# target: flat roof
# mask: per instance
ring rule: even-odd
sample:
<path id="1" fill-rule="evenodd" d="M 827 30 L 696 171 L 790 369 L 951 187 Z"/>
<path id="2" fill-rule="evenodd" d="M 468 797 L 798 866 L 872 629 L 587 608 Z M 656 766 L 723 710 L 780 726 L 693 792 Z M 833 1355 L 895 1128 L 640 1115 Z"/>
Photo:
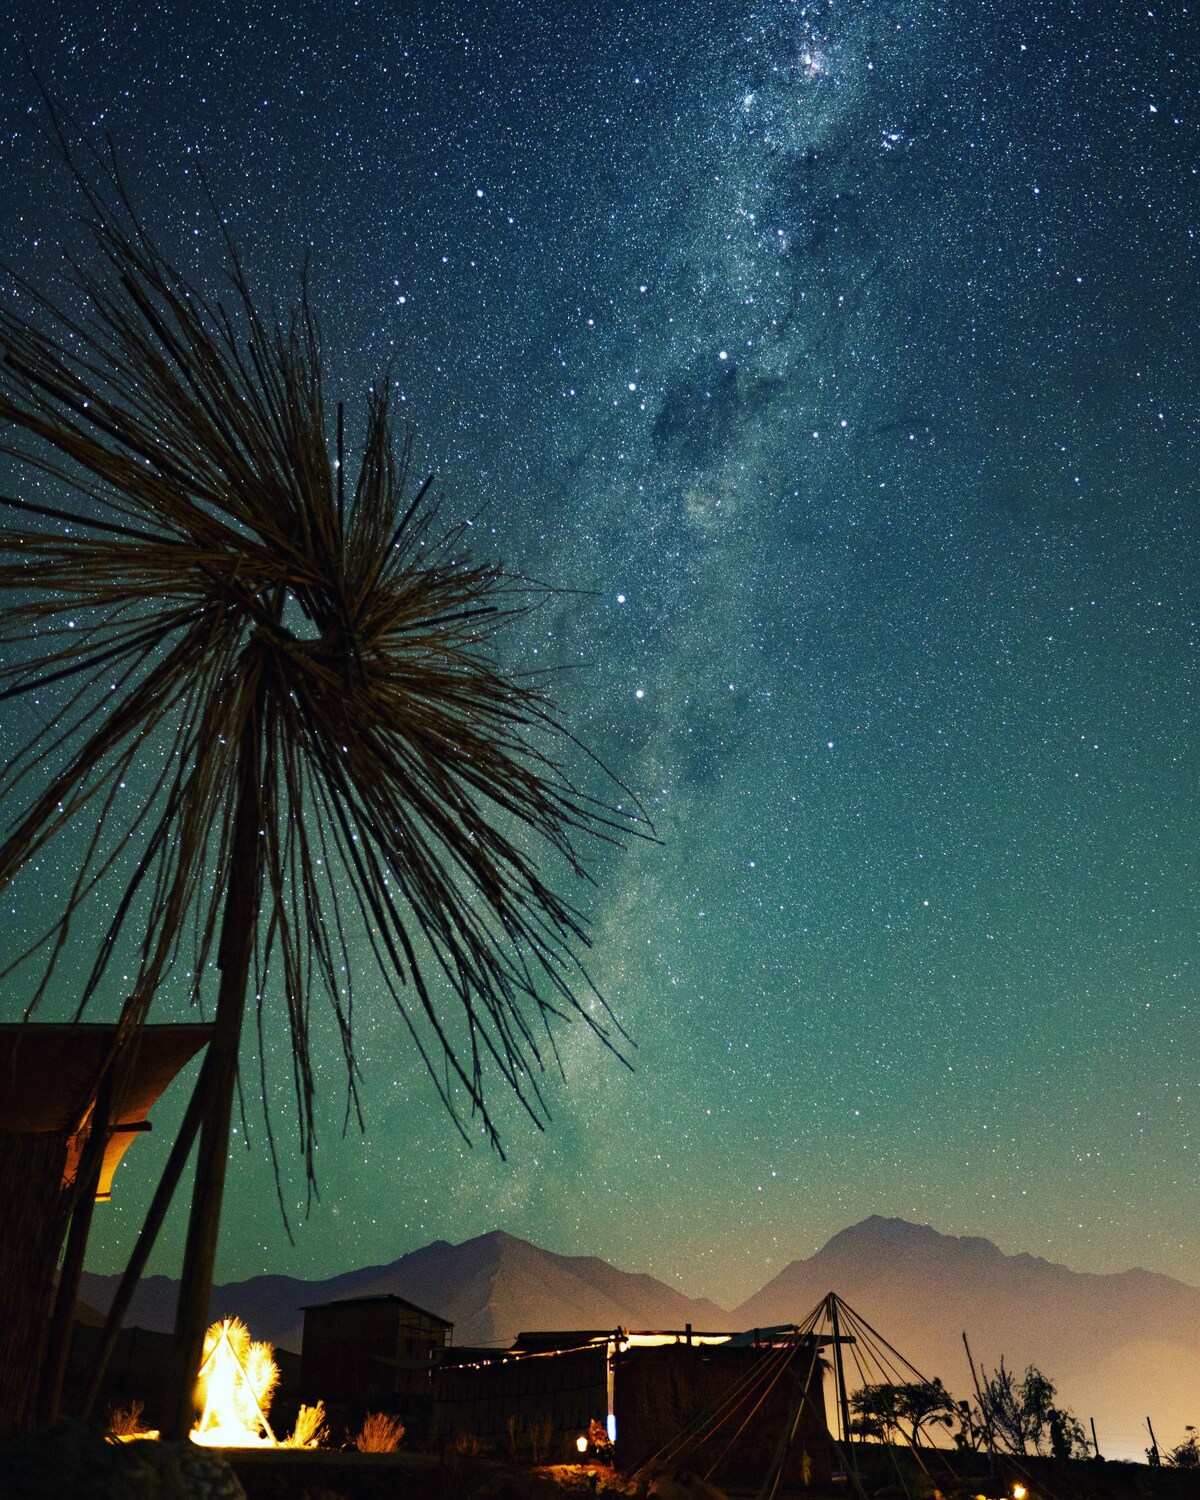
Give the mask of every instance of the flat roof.
<path id="1" fill-rule="evenodd" d="M 612 1330 L 583 1329 L 573 1330 L 527 1330 L 520 1332 L 506 1353 L 535 1353 L 562 1352 L 612 1341 L 626 1348 L 645 1348 L 671 1344 L 738 1347 L 792 1342 L 797 1341 L 821 1345 L 831 1342 L 831 1336 L 801 1332 L 797 1325 L 776 1325 L 751 1330 L 719 1331 L 691 1329 L 635 1330 L 623 1327 Z"/>
<path id="2" fill-rule="evenodd" d="M 334 1300 L 316 1304 L 306 1304 L 302 1306 L 301 1311 L 318 1310 L 337 1307 L 362 1306 L 385 1304 L 394 1304 L 407 1310 L 421 1315 L 447 1328 L 454 1328 L 454 1323 L 395 1294 L 376 1294 Z"/>

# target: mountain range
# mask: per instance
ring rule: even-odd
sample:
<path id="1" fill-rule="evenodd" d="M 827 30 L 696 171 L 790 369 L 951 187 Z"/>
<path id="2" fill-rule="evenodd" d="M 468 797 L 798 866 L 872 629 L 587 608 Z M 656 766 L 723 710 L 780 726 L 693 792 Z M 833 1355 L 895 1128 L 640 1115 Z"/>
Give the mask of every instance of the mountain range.
<path id="1" fill-rule="evenodd" d="M 1185 1424 L 1200 1418 L 1200 1289 L 1142 1269 L 1110 1274 L 1082 1273 L 1027 1254 L 1007 1255 L 986 1239 L 953 1237 L 900 1219 L 873 1217 L 840 1232 L 810 1258 L 794 1260 L 761 1290 L 731 1311 L 684 1295 L 650 1276 L 620 1271 L 599 1258 L 557 1255 L 499 1230 L 456 1245 L 440 1240 L 391 1262 L 313 1281 L 265 1275 L 216 1287 L 211 1301 L 212 1316 L 236 1314 L 259 1336 L 287 1349 L 300 1349 L 304 1305 L 393 1292 L 454 1322 L 455 1344 L 509 1344 L 521 1330 L 578 1328 L 743 1329 L 799 1322 L 832 1289 L 924 1374 L 941 1377 L 957 1397 L 973 1393 L 962 1335 L 966 1331 L 977 1363 L 992 1371 L 1002 1358 L 1020 1374 L 1033 1363 L 1056 1383 L 1060 1397 L 1085 1423 L 1094 1418 L 1102 1453 L 1139 1458 L 1148 1441 L 1144 1418 L 1152 1419 L 1161 1444 L 1180 1441 Z M 157 1275 L 141 1282 L 127 1322 L 150 1329 L 170 1328 L 178 1283 Z M 85 1302 L 107 1308 L 118 1279 L 87 1273 L 80 1290 Z"/>
<path id="2" fill-rule="evenodd" d="M 1182 1441 L 1185 1424 L 1200 1422 L 1200 1289 L 1165 1276 L 1137 1269 L 1110 1274 L 1082 1273 L 1028 1254 L 1006 1255 L 985 1238 L 947 1236 L 903 1220 L 874 1217 L 837 1234 L 811 1258 L 795 1261 L 731 1314 L 735 1327 L 765 1326 L 797 1316 L 832 1288 L 924 1374 L 941 1377 L 956 1396 L 970 1396 L 974 1387 L 961 1335 L 966 1331 L 975 1361 L 993 1372 L 1001 1358 L 1020 1375 L 1032 1363 L 1057 1385 L 1059 1396 L 1085 1423 L 1094 1418 L 1102 1454 L 1142 1458 L 1150 1440 L 1145 1418 L 1151 1419 L 1161 1444 Z"/>
<path id="3" fill-rule="evenodd" d="M 363 1268 L 318 1281 L 268 1275 L 214 1287 L 210 1305 L 212 1317 L 237 1314 L 258 1337 L 298 1352 L 302 1342 L 303 1306 L 354 1297 L 394 1293 L 453 1322 L 455 1344 L 509 1345 L 521 1330 L 634 1327 L 639 1328 L 724 1328 L 731 1315 L 707 1299 L 691 1299 L 650 1276 L 620 1271 L 599 1258 L 565 1256 L 549 1252 L 499 1230 L 455 1245 L 440 1239 L 387 1265 Z M 153 1275 L 139 1283 L 127 1323 L 164 1331 L 172 1327 L 178 1282 Z M 104 1310 L 109 1304 L 119 1278 L 85 1274 L 79 1292 L 84 1301 Z"/>

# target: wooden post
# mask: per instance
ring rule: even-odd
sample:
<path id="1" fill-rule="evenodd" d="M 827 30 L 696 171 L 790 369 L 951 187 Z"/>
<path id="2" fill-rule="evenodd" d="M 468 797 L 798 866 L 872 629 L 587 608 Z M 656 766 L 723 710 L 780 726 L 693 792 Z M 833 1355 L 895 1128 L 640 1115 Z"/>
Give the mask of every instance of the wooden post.
<path id="1" fill-rule="evenodd" d="M 196 1172 L 175 1323 L 173 1362 L 173 1389 L 169 1394 L 165 1435 L 180 1439 L 188 1434 L 195 1418 L 194 1386 L 201 1359 L 215 1263 L 245 999 L 256 936 L 262 877 L 262 798 L 260 752 L 264 692 L 260 681 L 254 708 L 243 729 L 239 750 L 237 799 L 229 875 L 218 955 L 220 977 L 213 1035 L 206 1060 Z"/>
<path id="2" fill-rule="evenodd" d="M 201 1107 L 206 1090 L 206 1075 L 208 1064 L 206 1057 L 173 1146 L 149 1207 L 143 1227 L 109 1308 L 100 1344 L 94 1358 L 80 1414 L 86 1419 L 91 1413 L 125 1317 L 191 1151 L 199 1128 Z"/>
<path id="3" fill-rule="evenodd" d="M 34 1424 L 38 1389 L 37 1374 L 42 1366 L 54 1292 L 53 1276 L 66 1230 L 70 1207 L 70 1193 L 61 1187 L 67 1155 L 67 1138 L 64 1131 L 19 1132 L 0 1130 L 0 1181 L 5 1199 L 0 1217 L 0 1435 L 29 1428 Z"/>
<path id="4" fill-rule="evenodd" d="M 117 1073 L 122 1065 L 122 1058 L 111 1057 L 93 1103 L 87 1137 L 81 1151 L 72 1191 L 73 1205 L 65 1253 L 53 1310 L 42 1369 L 37 1419 L 44 1424 L 54 1423 L 59 1416 L 66 1370 L 73 1334 L 78 1291 L 94 1209 L 96 1193 L 109 1136 L 117 1088 Z"/>
<path id="5" fill-rule="evenodd" d="M 837 1295 L 831 1292 L 827 1299 L 833 1332 L 838 1405 L 842 1431 L 842 1439 L 848 1451 L 850 1440 L 850 1421 L 841 1345 L 841 1337 Z"/>

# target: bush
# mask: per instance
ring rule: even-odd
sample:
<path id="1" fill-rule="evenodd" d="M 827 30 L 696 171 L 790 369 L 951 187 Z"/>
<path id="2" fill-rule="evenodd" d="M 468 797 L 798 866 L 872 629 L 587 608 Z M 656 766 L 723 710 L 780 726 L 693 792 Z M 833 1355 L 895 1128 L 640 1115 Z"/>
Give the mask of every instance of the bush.
<path id="1" fill-rule="evenodd" d="M 386 1413 L 377 1412 L 368 1414 L 359 1433 L 353 1442 L 360 1452 L 381 1453 L 396 1452 L 405 1436 L 405 1426 L 401 1420 Z"/>
<path id="2" fill-rule="evenodd" d="M 115 1408 L 110 1411 L 108 1419 L 108 1431 L 112 1436 L 120 1438 L 132 1438 L 146 1433 L 148 1429 L 142 1419 L 144 1404 L 141 1400 L 135 1400 L 126 1408 Z"/>
<path id="3" fill-rule="evenodd" d="M 328 1439 L 328 1429 L 325 1422 L 326 1414 L 323 1401 L 318 1400 L 315 1406 L 301 1405 L 298 1412 L 293 1432 L 283 1443 L 283 1447 L 308 1449 L 322 1446 Z"/>
<path id="4" fill-rule="evenodd" d="M 554 1435 L 552 1422 L 549 1416 L 540 1415 L 531 1419 L 526 1423 L 521 1423 L 515 1415 L 510 1415 L 507 1419 L 508 1446 L 512 1458 L 526 1460 L 537 1466 L 545 1462 L 549 1456 Z"/>
<path id="5" fill-rule="evenodd" d="M 1196 1427 L 1189 1426 L 1184 1429 L 1188 1435 L 1186 1439 L 1163 1456 L 1163 1463 L 1171 1467 L 1192 1470 L 1200 1469 L 1200 1444 Z"/>
<path id="6" fill-rule="evenodd" d="M 589 1446 L 599 1460 L 611 1463 L 613 1459 L 613 1444 L 609 1438 L 606 1425 L 601 1423 L 597 1419 L 592 1419 L 587 1433 Z"/>

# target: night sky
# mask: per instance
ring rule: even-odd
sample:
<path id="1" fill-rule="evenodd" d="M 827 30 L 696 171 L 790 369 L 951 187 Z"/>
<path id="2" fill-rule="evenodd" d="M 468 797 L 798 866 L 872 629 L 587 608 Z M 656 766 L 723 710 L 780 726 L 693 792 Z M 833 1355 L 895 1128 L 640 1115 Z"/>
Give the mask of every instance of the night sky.
<path id="1" fill-rule="evenodd" d="M 276 1206 L 253 1065 L 246 1068 L 250 1146 L 232 1164 L 217 1277 L 323 1275 L 500 1227 L 556 1251 L 597 1255 L 731 1305 L 845 1225 L 878 1211 L 1099 1271 L 1139 1264 L 1200 1283 L 1196 997 L 1200 751 L 1200 355 L 1200 97 L 1185 53 L 1197 21 L 1181 4 L 812 3 L 431 4 L 45 4 L 5 30 L 0 108 L 0 258 L 50 281 L 75 201 L 48 143 L 26 53 L 58 103 L 99 140 L 111 133 L 132 196 L 154 234 L 205 288 L 221 290 L 225 254 L 200 171 L 265 301 L 290 302 L 306 257 L 327 347 L 330 400 L 344 400 L 353 441 L 371 380 L 389 365 L 449 514 L 475 516 L 480 550 L 570 591 L 508 641 L 514 664 L 558 667 L 555 694 L 572 728 L 644 800 L 663 842 L 595 853 L 590 970 L 635 1040 L 630 1074 L 578 1024 L 560 1033 L 567 1082 L 551 1082 L 548 1134 L 500 1106 L 508 1163 L 457 1138 L 382 992 L 363 979 L 359 1041 L 368 1132 L 342 1135 L 345 1083 L 333 1027 L 321 1056 L 320 1202 L 304 1221 L 302 1163 L 287 1156 L 286 1197 L 301 1212 L 290 1247 Z M 93 1233 L 92 1267 L 111 1271 L 129 1250 L 186 1090 L 178 1084 L 129 1158 Z M 9 945 L 48 917 L 71 863 L 70 840 L 4 903 Z M 267 1033 L 271 1099 L 286 1113 L 291 1073 L 281 1015 Z M 177 1272 L 182 1204 L 154 1266 Z M 6 707 L 0 733 L 10 749 L 32 709 Z M 7 983 L 5 1016 L 20 1014 L 20 984 Z M 46 1017 L 72 1007 L 66 981 Z"/>

